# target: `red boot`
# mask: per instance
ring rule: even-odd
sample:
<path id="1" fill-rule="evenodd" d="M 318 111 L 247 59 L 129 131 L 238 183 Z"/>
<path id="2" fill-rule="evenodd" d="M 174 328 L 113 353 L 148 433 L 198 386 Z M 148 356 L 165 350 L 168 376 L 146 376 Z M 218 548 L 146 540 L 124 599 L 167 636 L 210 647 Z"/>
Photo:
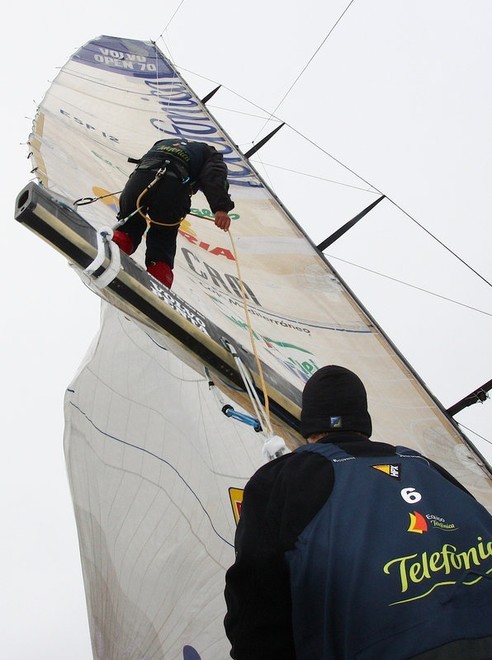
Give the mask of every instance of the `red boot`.
<path id="1" fill-rule="evenodd" d="M 173 272 L 171 268 L 166 262 L 162 261 L 155 262 L 150 262 L 147 266 L 147 272 L 150 274 L 170 289 L 173 282 L 174 277 Z"/>
<path id="2" fill-rule="evenodd" d="M 128 255 L 131 255 L 134 251 L 133 243 L 129 235 L 116 229 L 113 233 L 113 236 L 112 240 L 118 245 L 120 249 Z"/>

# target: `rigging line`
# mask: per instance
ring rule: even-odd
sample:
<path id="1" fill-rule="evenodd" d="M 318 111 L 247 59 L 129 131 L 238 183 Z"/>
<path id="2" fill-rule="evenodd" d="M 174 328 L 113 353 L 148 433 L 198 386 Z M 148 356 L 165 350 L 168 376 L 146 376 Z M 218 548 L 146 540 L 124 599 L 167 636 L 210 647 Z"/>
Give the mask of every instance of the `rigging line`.
<path id="1" fill-rule="evenodd" d="M 168 28 L 171 23 L 179 11 L 182 5 L 184 4 L 185 0 L 181 0 L 180 4 L 178 6 L 172 15 L 167 24 L 158 37 L 158 39 L 162 37 L 164 33 Z"/>
<path id="2" fill-rule="evenodd" d="M 265 415 L 267 424 L 266 425 L 269 431 L 272 432 L 272 427 L 270 415 L 269 399 L 260 360 L 257 351 L 256 344 L 253 333 L 252 326 L 246 301 L 246 294 L 244 287 L 240 269 L 239 260 L 235 245 L 231 231 L 229 229 L 228 232 L 235 260 L 241 292 L 244 311 L 249 333 L 251 343 L 257 366 L 264 398 Z"/>
<path id="3" fill-rule="evenodd" d="M 260 161 L 264 167 L 270 167 L 278 169 L 296 174 L 310 178 L 342 186 L 351 188 L 376 195 L 381 193 L 369 187 L 365 188 L 349 184 L 319 176 L 300 171 L 287 168 L 277 165 Z"/>
<path id="4" fill-rule="evenodd" d="M 155 41 L 151 43 L 154 47 L 155 52 L 156 74 L 156 90 L 158 95 L 160 95 L 159 85 L 161 84 L 161 81 L 159 73 L 159 66 L 161 59 L 161 54 L 159 49 Z M 166 102 L 165 103 L 165 108 L 169 109 L 171 102 L 171 96 L 175 85 L 178 84 L 179 80 L 176 76 L 173 76 L 171 86 L 170 93 Z M 174 60 L 168 47 L 169 55 L 169 60 L 175 67 Z M 160 131 L 156 124 L 154 128 L 157 135 Z M 175 15 L 179 8 L 183 4 L 184 0 L 182 1 L 175 13 Z M 166 44 L 162 35 L 158 38 L 161 38 L 164 44 Z M 164 105 L 164 103 L 160 104 Z"/>
<path id="5" fill-rule="evenodd" d="M 414 218 L 411 214 L 406 211 L 389 196 L 353 170 L 318 144 L 295 128 L 289 122 L 286 121 L 282 122 L 300 137 L 305 140 L 315 148 L 323 153 L 368 186 L 381 195 L 384 195 L 388 201 L 405 215 L 445 249 L 462 263 L 462 264 L 491 287 L 492 285 L 489 281 L 452 250 Z M 265 109 L 229 88 L 225 86 L 221 86 L 228 91 L 246 101 L 263 112 L 267 112 Z M 271 113 L 270 117 L 278 121 L 282 121 Z M 208 81 L 210 79 L 200 76 Z"/>
<path id="6" fill-rule="evenodd" d="M 197 76 L 216 85 L 220 84 L 223 89 L 228 91 L 235 96 L 245 101 L 262 112 L 270 116 L 270 120 L 272 119 L 287 126 L 302 139 L 307 142 L 327 156 L 358 179 L 366 184 L 370 188 L 381 195 L 387 196 L 368 181 L 322 147 L 293 126 L 288 122 L 281 119 L 268 112 L 266 109 L 230 88 L 214 80 L 193 72 L 183 67 L 182 70 Z"/>
<path id="7" fill-rule="evenodd" d="M 269 118 L 268 121 L 273 119 L 279 123 L 285 123 L 264 108 L 253 101 L 225 85 L 214 80 L 183 67 L 176 66 L 179 70 L 194 75 L 215 85 L 220 85 L 222 89 L 227 91 L 260 111 Z M 239 114 L 244 114 L 248 115 L 248 113 L 232 110 L 225 108 L 219 108 L 225 110 Z M 220 106 L 212 106 L 216 108 Z"/>
<path id="8" fill-rule="evenodd" d="M 477 432 L 470 428 L 460 422 L 457 422 L 459 425 L 461 427 L 472 433 L 489 444 L 491 444 L 492 446 L 492 441 L 486 438 Z"/>
<path id="9" fill-rule="evenodd" d="M 492 313 L 477 308 L 447 297 L 445 296 L 417 286 L 396 278 L 349 261 L 333 255 L 325 255 L 330 259 L 334 259 L 363 270 L 406 286 L 420 291 L 447 301 L 457 305 L 462 306 L 476 312 L 492 317 Z"/>
<path id="10" fill-rule="evenodd" d="M 212 108 L 215 110 L 220 110 L 224 112 L 228 112 L 232 114 L 244 116 L 249 117 L 256 119 L 260 119 L 268 121 L 270 120 L 270 117 L 266 117 L 263 115 L 256 114 L 252 112 L 246 112 L 246 111 L 229 108 L 208 102 L 207 107 Z M 249 140 L 248 145 L 252 145 L 255 143 Z"/>
<path id="11" fill-rule="evenodd" d="M 351 0 L 323 40 L 289 88 L 280 101 L 274 109 L 270 114 L 272 117 L 285 100 L 306 70 L 323 46 L 327 40 L 333 32 L 355 0 Z M 261 132 L 266 124 L 261 128 L 256 137 L 255 140 Z"/>
<path id="12" fill-rule="evenodd" d="M 257 152 L 257 158 L 260 165 L 263 166 L 264 170 L 264 175 L 263 175 L 265 178 L 268 177 L 269 184 L 272 189 L 274 189 L 274 186 L 270 176 L 270 174 L 266 168 L 264 163 L 262 160 L 261 156 L 262 155 Z"/>
<path id="13" fill-rule="evenodd" d="M 418 226 L 462 263 L 466 267 L 470 270 L 487 284 L 492 287 L 492 282 L 489 281 L 476 270 L 455 252 L 444 243 L 436 236 L 420 223 L 411 215 L 400 206 L 393 200 L 390 197 L 386 196 L 387 200 L 403 213 L 414 222 Z"/>
<path id="14" fill-rule="evenodd" d="M 287 122 L 284 123 L 298 135 L 307 141 L 313 146 L 332 159 L 344 168 L 376 191 L 380 194 L 385 196 L 390 203 L 424 231 L 464 265 L 487 284 L 492 287 L 492 283 L 489 281 L 462 258 L 419 222 L 408 212 L 404 209 L 390 197 L 379 189 L 331 154 L 322 147 L 296 129 Z"/>

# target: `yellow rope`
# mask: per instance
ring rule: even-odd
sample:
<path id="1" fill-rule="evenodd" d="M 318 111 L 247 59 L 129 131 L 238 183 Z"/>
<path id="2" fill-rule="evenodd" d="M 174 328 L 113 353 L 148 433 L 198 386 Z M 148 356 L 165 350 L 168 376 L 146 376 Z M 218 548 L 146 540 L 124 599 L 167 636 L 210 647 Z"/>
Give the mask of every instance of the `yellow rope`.
<path id="1" fill-rule="evenodd" d="M 166 226 L 171 227 L 180 225 L 184 218 L 185 217 L 181 218 L 178 222 L 174 223 L 164 223 L 158 222 L 154 220 L 146 213 L 142 212 L 141 201 L 144 195 L 148 192 L 150 188 L 158 179 L 158 176 L 153 182 L 142 191 L 138 197 L 136 203 L 137 209 L 139 213 L 146 221 L 148 227 L 150 227 L 150 224 L 155 224 L 161 226 Z"/>
<path id="2" fill-rule="evenodd" d="M 245 316 L 252 347 L 264 396 L 265 413 L 268 423 L 270 432 L 273 432 L 270 415 L 269 399 L 260 360 L 258 355 L 250 318 L 246 300 L 246 295 L 241 274 L 238 255 L 231 231 L 228 228 L 227 232 L 229 236 L 235 260 Z M 156 181 L 158 177 L 157 178 L 141 193 L 137 199 L 137 210 L 146 221 L 149 228 L 151 224 L 170 227 L 180 225 L 186 216 L 182 218 L 176 223 L 171 224 L 165 223 L 160 223 L 152 219 L 141 211 L 140 202 L 143 197 L 149 189 Z M 189 214 L 212 222 L 215 218 L 202 216 L 191 212 Z"/>
<path id="3" fill-rule="evenodd" d="M 181 224 L 183 220 L 184 220 L 186 216 L 185 216 L 175 223 L 166 223 L 158 222 L 154 220 L 147 215 L 144 216 L 145 220 L 146 219 L 148 227 L 152 224 L 154 224 L 160 226 L 173 227 Z M 141 215 L 143 215 L 142 212 Z"/>
<path id="4" fill-rule="evenodd" d="M 265 406 L 265 414 L 270 428 L 269 430 L 273 432 L 270 415 L 269 399 L 260 360 L 257 351 L 249 313 L 246 300 L 246 295 L 241 274 L 238 255 L 233 238 L 232 232 L 228 228 L 227 232 L 231 242 L 232 250 L 234 255 L 242 299 L 245 316 L 251 343 L 256 362 L 262 388 L 264 394 Z M 215 221 L 213 217 L 207 217 L 191 212 L 188 214 L 199 218 L 211 221 Z"/>
<path id="5" fill-rule="evenodd" d="M 269 400 L 260 360 L 256 348 L 256 344 L 253 333 L 249 314 L 246 301 L 246 293 L 244 287 L 240 269 L 239 261 L 232 234 L 230 230 L 227 230 L 230 240 L 235 259 L 238 276 L 242 297 L 244 311 L 248 328 L 251 343 L 257 366 L 265 401 L 265 413 L 270 429 L 269 429 L 272 433 L 272 428 L 270 416 Z"/>

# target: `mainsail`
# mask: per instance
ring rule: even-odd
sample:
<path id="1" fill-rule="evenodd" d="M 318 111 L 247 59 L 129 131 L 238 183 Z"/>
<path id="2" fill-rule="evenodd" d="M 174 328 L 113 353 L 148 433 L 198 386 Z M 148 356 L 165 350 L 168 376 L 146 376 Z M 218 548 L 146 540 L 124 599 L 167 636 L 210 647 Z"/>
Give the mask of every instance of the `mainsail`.
<path id="1" fill-rule="evenodd" d="M 242 421 L 258 417 L 258 403 L 248 395 L 248 379 L 265 411 L 260 426 L 282 437 L 290 450 L 300 444 L 299 417 L 302 387 L 311 374 L 324 364 L 341 364 L 355 371 L 366 385 L 376 440 L 411 446 L 442 464 L 492 511 L 490 471 L 455 423 L 290 214 L 167 59 L 152 43 L 102 36 L 82 46 L 62 68 L 39 107 L 29 142 L 38 183 L 31 183 L 18 195 L 16 217 L 50 243 L 68 259 L 85 284 L 102 298 L 101 329 L 65 395 L 65 450 L 78 530 L 94 658 L 178 658 L 210 660 L 229 655 L 222 624 L 224 570 L 233 562 L 233 539 L 245 482 L 266 459 L 263 450 L 268 436 Z M 228 167 L 231 194 L 235 203 L 230 238 L 215 228 L 204 196 L 194 195 L 192 212 L 181 225 L 172 292 L 145 273 L 142 245 L 131 259 L 118 253 L 105 238 L 116 221 L 118 195 L 133 167 L 127 159 L 140 157 L 158 138 L 176 136 L 208 142 L 220 150 Z M 222 410 L 238 409 L 238 417 L 227 417 Z"/>

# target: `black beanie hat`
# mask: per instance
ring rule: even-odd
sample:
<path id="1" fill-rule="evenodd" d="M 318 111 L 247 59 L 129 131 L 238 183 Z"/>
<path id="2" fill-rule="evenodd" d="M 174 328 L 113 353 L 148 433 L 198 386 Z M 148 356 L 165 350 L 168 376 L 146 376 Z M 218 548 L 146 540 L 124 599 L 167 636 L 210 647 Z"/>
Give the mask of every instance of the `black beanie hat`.
<path id="1" fill-rule="evenodd" d="M 301 423 L 301 432 L 304 438 L 317 433 L 337 431 L 349 431 L 358 432 L 370 437 L 372 430 L 372 421 L 367 409 L 367 397 L 365 388 L 361 380 L 356 374 L 341 366 L 331 365 L 321 368 L 313 374 L 304 387 L 302 398 Z"/>

